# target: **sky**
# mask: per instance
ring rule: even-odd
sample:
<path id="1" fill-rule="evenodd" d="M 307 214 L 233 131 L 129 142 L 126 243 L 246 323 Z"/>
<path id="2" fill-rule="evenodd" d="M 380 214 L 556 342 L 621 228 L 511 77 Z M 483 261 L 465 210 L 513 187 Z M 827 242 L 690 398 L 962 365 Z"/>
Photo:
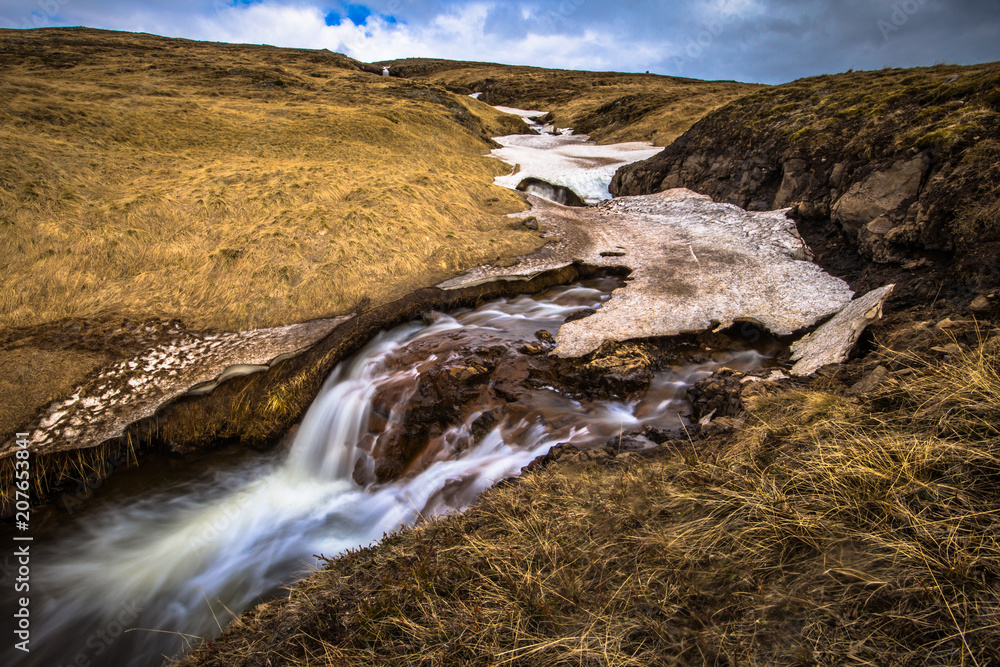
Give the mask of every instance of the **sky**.
<path id="1" fill-rule="evenodd" d="M 659 2 L 580 0 L 483 0 L 474 2 L 397 0 L 0 0 L 0 27 L 85 26 L 205 40 L 322 49 L 340 52 L 367 62 L 407 57 L 430 57 L 601 71 L 651 72 L 696 78 L 781 83 L 807 76 L 857 69 L 932 65 L 940 63 L 967 64 L 1000 60 L 1000 0 L 663 0 Z"/>

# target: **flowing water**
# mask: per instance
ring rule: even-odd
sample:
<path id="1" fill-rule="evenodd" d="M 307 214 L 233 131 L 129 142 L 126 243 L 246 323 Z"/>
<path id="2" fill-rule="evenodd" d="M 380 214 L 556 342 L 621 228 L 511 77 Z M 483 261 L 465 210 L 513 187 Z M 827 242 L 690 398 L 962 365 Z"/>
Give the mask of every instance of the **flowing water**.
<path id="1" fill-rule="evenodd" d="M 31 654 L 4 648 L 0 664 L 55 667 L 66 665 L 150 666 L 184 649 L 194 638 L 215 636 L 230 617 L 278 591 L 317 564 L 316 554 L 330 555 L 371 542 L 417 518 L 461 509 L 497 479 L 511 475 L 556 444 L 569 442 L 582 446 L 601 446 L 624 428 L 677 424 L 686 387 L 720 367 L 748 368 L 760 366 L 765 358 L 753 351 L 717 355 L 712 363 L 692 364 L 658 375 L 643 398 L 632 401 L 582 402 L 551 389 L 537 389 L 519 401 L 527 404 L 516 419 L 504 419 L 477 442 L 471 442 L 468 424 L 448 424 L 432 457 L 398 481 L 362 487 L 352 477 L 367 455 L 365 445 L 379 437 L 370 414 L 375 396 L 398 387 L 416 387 L 417 374 L 438 360 L 439 352 L 416 364 L 392 364 L 410 345 L 457 331 L 487 342 L 532 340 L 540 328 L 554 333 L 568 315 L 583 308 L 599 307 L 622 282 L 613 278 L 600 278 L 526 297 L 491 302 L 473 310 L 425 318 L 382 333 L 334 370 L 307 413 L 288 452 L 212 454 L 198 462 L 196 470 L 154 460 L 137 470 L 120 472 L 85 510 L 37 536 L 32 546 Z M 386 429 L 398 418 L 401 406 L 383 421 Z"/>

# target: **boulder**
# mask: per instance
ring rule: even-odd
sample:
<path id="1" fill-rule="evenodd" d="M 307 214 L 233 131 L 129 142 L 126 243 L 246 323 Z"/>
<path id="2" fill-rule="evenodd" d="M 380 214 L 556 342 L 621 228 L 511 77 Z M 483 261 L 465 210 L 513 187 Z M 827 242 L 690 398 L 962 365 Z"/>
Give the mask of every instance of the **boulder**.
<path id="1" fill-rule="evenodd" d="M 863 180 L 852 185 L 845 194 L 835 201 L 832 207 L 832 216 L 848 233 L 855 235 L 859 233 L 861 228 L 878 219 L 882 220 L 879 225 L 881 235 L 887 232 L 894 226 L 887 214 L 893 213 L 905 202 L 918 196 L 922 182 L 931 164 L 930 156 L 925 152 L 913 158 L 906 160 L 898 160 L 887 170 L 875 172 Z"/>

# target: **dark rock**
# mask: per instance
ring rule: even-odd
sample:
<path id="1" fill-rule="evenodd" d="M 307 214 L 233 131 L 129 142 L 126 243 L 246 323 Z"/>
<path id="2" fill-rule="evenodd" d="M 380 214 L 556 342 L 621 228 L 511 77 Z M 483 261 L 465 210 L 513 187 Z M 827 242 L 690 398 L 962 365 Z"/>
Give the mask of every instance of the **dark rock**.
<path id="1" fill-rule="evenodd" d="M 641 434 L 633 433 L 624 433 L 619 436 L 615 436 L 606 443 L 605 448 L 617 454 L 625 452 L 640 451 L 654 447 L 658 444 Z"/>
<path id="2" fill-rule="evenodd" d="M 685 432 L 682 426 L 671 429 L 648 425 L 643 430 L 643 435 L 649 440 L 658 445 L 661 445 L 666 442 L 676 439 L 685 437 Z"/>
<path id="3" fill-rule="evenodd" d="M 546 330 L 542 329 L 535 332 L 536 339 L 542 342 L 547 345 L 555 346 L 556 342 L 552 334 Z"/>
<path id="4" fill-rule="evenodd" d="M 702 425 L 699 432 L 699 436 L 703 438 L 709 438 L 728 433 L 743 427 L 745 420 L 731 417 L 720 417 L 710 421 L 709 423 Z"/>
<path id="5" fill-rule="evenodd" d="M 571 189 L 564 186 L 556 185 L 540 179 L 532 177 L 529 177 L 522 180 L 516 187 L 517 190 L 538 196 L 565 206 L 578 207 L 585 207 L 586 204 L 580 196 Z"/>
<path id="6" fill-rule="evenodd" d="M 471 425 L 471 431 L 474 438 L 478 441 L 482 439 L 498 425 L 500 410 L 496 409 L 483 412 Z"/>
<path id="7" fill-rule="evenodd" d="M 565 322 L 570 322 L 583 319 L 592 315 L 598 311 L 593 308 L 584 308 L 571 313 L 565 318 Z"/>

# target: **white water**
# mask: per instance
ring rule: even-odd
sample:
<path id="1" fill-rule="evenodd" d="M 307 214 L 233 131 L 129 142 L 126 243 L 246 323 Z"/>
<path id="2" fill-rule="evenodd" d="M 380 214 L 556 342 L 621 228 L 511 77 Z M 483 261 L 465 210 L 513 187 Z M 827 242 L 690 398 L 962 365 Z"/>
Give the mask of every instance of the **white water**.
<path id="1" fill-rule="evenodd" d="M 531 339 L 538 328 L 555 332 L 567 315 L 583 307 L 598 307 L 620 283 L 608 280 L 552 290 L 541 296 L 498 301 L 453 316 L 441 315 L 384 332 L 333 372 L 305 417 L 288 455 L 257 455 L 196 479 L 156 486 L 137 495 L 108 502 L 78 520 L 67 535 L 37 542 L 34 575 L 32 653 L 0 655 L 4 665 L 70 665 L 82 655 L 87 664 L 120 667 L 157 664 L 160 656 L 183 651 L 189 638 L 214 636 L 228 619 L 316 564 L 315 554 L 333 555 L 348 548 L 369 544 L 419 516 L 428 516 L 464 507 L 495 480 L 512 474 L 559 442 L 600 446 L 620 430 L 652 423 L 675 423 L 685 387 L 720 366 L 722 362 L 680 368 L 659 377 L 643 401 L 584 403 L 545 389 L 531 393 L 526 414 L 516 422 L 505 420 L 476 445 L 443 452 L 420 473 L 393 483 L 362 488 L 351 479 L 357 459 L 367 456 L 358 446 L 368 432 L 370 402 L 380 387 L 402 382 L 415 387 L 417 370 L 386 371 L 390 359 L 412 341 L 460 329 L 485 341 Z M 762 360 L 756 353 L 748 352 L 724 359 L 731 366 L 755 366 Z M 468 424 L 452 426 L 452 432 L 468 434 Z"/>

